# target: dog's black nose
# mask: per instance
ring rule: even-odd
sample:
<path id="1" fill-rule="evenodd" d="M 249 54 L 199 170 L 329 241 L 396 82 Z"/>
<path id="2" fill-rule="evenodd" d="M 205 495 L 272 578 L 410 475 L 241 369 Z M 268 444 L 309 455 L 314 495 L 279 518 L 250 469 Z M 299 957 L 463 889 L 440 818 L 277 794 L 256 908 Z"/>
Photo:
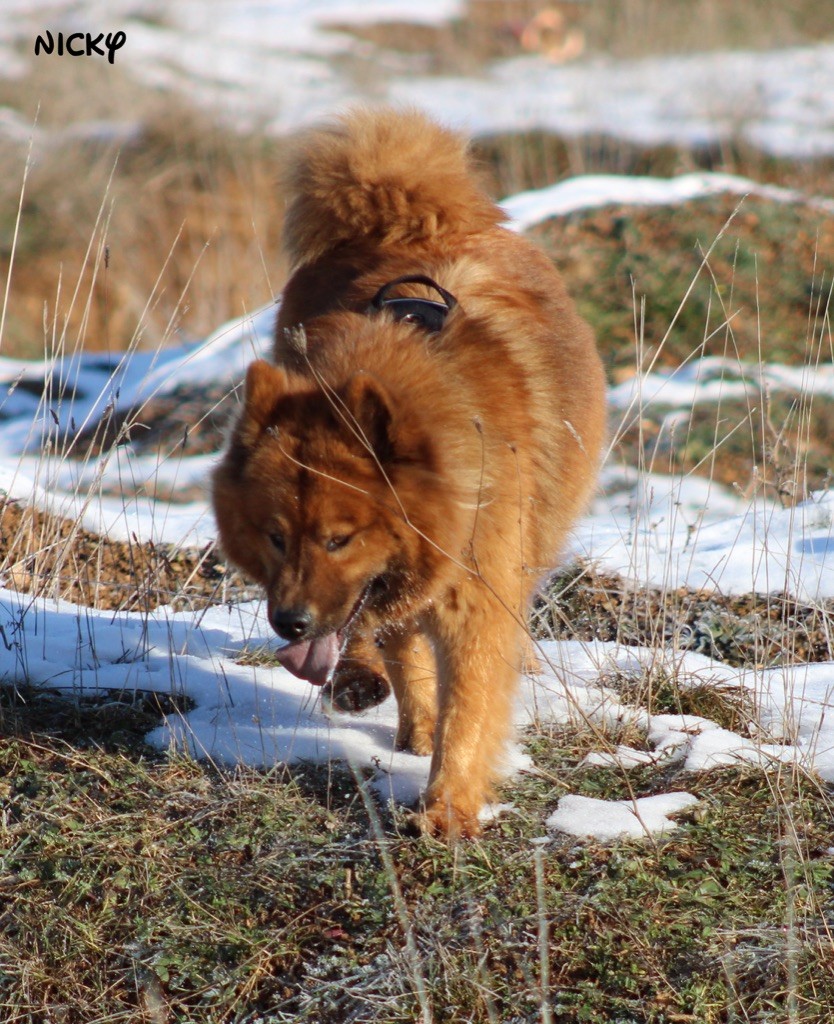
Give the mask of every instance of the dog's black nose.
<path id="1" fill-rule="evenodd" d="M 271 623 L 274 630 L 281 638 L 289 642 L 297 641 L 303 637 L 312 624 L 312 617 L 309 612 L 302 609 L 277 609 L 272 612 Z"/>

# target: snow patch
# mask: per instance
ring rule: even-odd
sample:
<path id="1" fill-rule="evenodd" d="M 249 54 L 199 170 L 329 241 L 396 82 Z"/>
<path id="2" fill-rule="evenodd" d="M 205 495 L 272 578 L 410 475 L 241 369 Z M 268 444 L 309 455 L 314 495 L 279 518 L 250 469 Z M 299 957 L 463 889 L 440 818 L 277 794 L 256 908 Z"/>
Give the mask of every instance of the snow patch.
<path id="1" fill-rule="evenodd" d="M 664 834 L 676 828 L 676 822 L 670 817 L 699 802 L 697 797 L 685 792 L 674 792 L 632 800 L 608 801 L 571 794 L 560 798 L 557 808 L 546 820 L 546 828 L 580 837 L 589 837 L 607 841 L 628 837 L 635 838 Z"/>
<path id="2" fill-rule="evenodd" d="M 683 175 L 669 179 L 649 177 L 610 175 L 588 175 L 576 177 L 545 188 L 519 193 L 503 201 L 501 205 L 510 218 L 515 230 L 522 231 L 547 219 L 610 205 L 675 205 L 691 200 L 720 194 L 753 195 L 785 203 L 809 202 L 828 212 L 834 211 L 834 202 L 822 199 L 809 199 L 794 190 L 759 184 L 751 179 L 727 174 L 704 172 Z"/>

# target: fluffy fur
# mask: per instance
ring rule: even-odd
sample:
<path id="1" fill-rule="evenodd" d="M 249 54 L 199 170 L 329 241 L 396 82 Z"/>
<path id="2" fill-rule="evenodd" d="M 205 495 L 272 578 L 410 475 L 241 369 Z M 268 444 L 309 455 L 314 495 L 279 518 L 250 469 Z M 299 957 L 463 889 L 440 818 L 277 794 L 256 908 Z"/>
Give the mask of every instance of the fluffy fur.
<path id="1" fill-rule="evenodd" d="M 604 430 L 603 374 L 590 329 L 577 314 L 552 263 L 529 242 L 501 226 L 502 214 L 479 187 L 464 141 L 415 112 L 362 110 L 300 138 L 287 174 L 286 247 L 295 268 L 282 297 L 273 364 L 258 360 L 248 370 L 244 402 L 225 456 L 214 474 L 213 497 L 222 545 L 228 558 L 265 587 L 270 620 L 278 632 L 295 641 L 282 655 L 295 674 L 324 683 L 336 707 L 362 708 L 395 691 L 399 709 L 398 747 L 432 755 L 430 778 L 416 822 L 431 833 L 474 835 L 508 733 L 513 696 L 525 645 L 525 619 L 536 582 L 553 567 L 593 487 Z M 368 306 L 379 287 L 405 274 L 426 274 L 458 299 L 441 332 L 433 335 Z M 401 286 L 397 294 L 437 298 L 424 285 Z"/>

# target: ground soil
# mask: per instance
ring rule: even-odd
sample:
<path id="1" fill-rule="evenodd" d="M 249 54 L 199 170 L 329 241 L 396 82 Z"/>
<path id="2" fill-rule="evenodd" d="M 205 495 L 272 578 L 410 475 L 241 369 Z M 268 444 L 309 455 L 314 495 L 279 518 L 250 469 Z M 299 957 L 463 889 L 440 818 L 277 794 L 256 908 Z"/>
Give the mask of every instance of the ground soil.
<path id="1" fill-rule="evenodd" d="M 639 588 L 615 574 L 595 572 L 591 567 L 575 564 L 557 574 L 537 601 L 532 614 L 532 634 L 539 639 L 569 639 L 615 641 L 626 644 L 698 652 L 718 661 L 735 666 L 766 667 L 782 664 L 828 661 L 833 657 L 834 600 L 805 604 L 784 593 L 732 595 L 687 589 Z"/>
<path id="2" fill-rule="evenodd" d="M 203 550 L 178 549 L 173 546 L 116 541 L 89 532 L 71 520 L 59 518 L 13 501 L 0 499 L 0 585 L 35 596 L 49 596 L 96 608 L 133 611 L 151 610 L 164 603 L 178 610 L 194 609 L 225 600 L 231 587 L 237 600 L 257 594 L 240 576 L 225 565 L 213 545 Z"/>

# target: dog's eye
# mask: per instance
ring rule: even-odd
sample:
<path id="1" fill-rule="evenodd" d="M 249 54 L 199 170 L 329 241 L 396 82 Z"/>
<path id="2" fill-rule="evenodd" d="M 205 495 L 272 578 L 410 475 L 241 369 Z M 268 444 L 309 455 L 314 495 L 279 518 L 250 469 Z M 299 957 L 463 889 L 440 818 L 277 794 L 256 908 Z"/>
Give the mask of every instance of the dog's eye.
<path id="1" fill-rule="evenodd" d="M 286 550 L 286 543 L 283 534 L 276 532 L 269 534 L 269 539 L 275 550 L 282 554 L 284 554 Z"/>
<path id="2" fill-rule="evenodd" d="M 327 552 L 334 552 L 345 547 L 351 541 L 351 535 L 345 534 L 340 535 L 335 535 L 329 538 L 325 545 Z"/>

